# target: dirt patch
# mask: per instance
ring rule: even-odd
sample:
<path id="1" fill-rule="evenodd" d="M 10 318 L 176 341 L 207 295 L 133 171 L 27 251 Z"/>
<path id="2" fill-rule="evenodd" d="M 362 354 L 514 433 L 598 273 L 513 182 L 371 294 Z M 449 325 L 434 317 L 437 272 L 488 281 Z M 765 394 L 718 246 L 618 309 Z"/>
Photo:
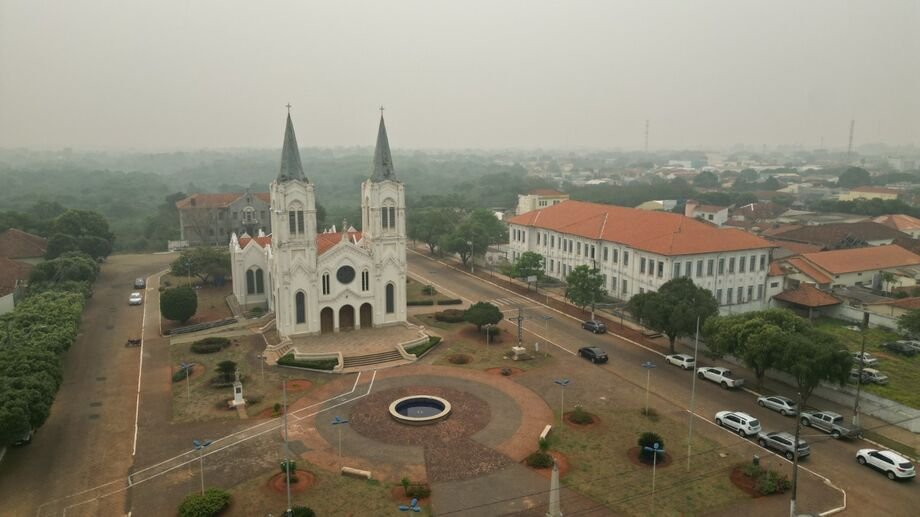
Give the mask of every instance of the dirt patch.
<path id="1" fill-rule="evenodd" d="M 673 460 L 670 454 L 666 452 L 658 456 L 657 463 L 646 463 L 639 458 L 640 447 L 636 446 L 637 447 L 630 448 L 627 452 L 627 456 L 634 465 L 647 467 L 664 468 L 670 466 Z"/>
<path id="2" fill-rule="evenodd" d="M 503 376 L 514 376 L 524 372 L 524 370 L 514 367 L 495 367 L 493 368 L 489 368 L 485 370 L 486 373 Z M 506 370 L 510 372 L 508 375 L 504 374 L 502 370 Z"/>
<path id="3" fill-rule="evenodd" d="M 298 481 L 290 483 L 291 493 L 300 493 L 313 486 L 315 482 L 315 475 L 307 471 L 296 469 L 295 474 Z M 274 491 L 282 494 L 286 493 L 286 473 L 280 472 L 270 478 L 267 485 Z"/>
<path id="4" fill-rule="evenodd" d="M 554 459 L 559 470 L 560 479 L 566 475 L 570 469 L 570 465 L 566 456 L 560 452 L 556 451 L 547 451 Z M 532 468 L 535 472 L 547 479 L 551 479 L 552 469 L 550 466 L 549 468 L 535 469 Z"/>
<path id="5" fill-rule="evenodd" d="M 314 384 L 310 381 L 305 379 L 295 379 L 291 380 L 286 380 L 286 388 L 288 392 L 296 392 L 305 391 L 311 388 Z"/>
<path id="6" fill-rule="evenodd" d="M 268 407 L 258 412 L 253 418 L 275 418 L 282 415 L 284 413 L 280 412 L 276 414 L 273 407 Z"/>
<path id="7" fill-rule="evenodd" d="M 601 423 L 601 420 L 598 416 L 591 413 L 587 413 L 592 419 L 590 423 L 579 423 L 573 422 L 570 418 L 573 412 L 565 412 L 565 422 L 569 427 L 579 429 L 585 429 L 593 427 Z"/>
<path id="8" fill-rule="evenodd" d="M 730 478 L 732 484 L 753 498 L 763 497 L 762 495 L 756 488 L 754 478 L 745 475 L 741 467 L 736 467 L 731 471 Z"/>
<path id="9" fill-rule="evenodd" d="M 394 485 L 390 491 L 392 499 L 398 503 L 407 505 L 411 503 L 412 497 L 406 496 L 403 486 L 399 485 Z M 431 496 L 423 498 L 417 498 L 418 502 L 420 506 L 428 502 Z"/>
<path id="10" fill-rule="evenodd" d="M 468 355 L 464 354 L 453 354 L 448 357 L 448 361 L 453 364 L 457 364 L 460 365 L 464 364 L 468 364 L 472 361 L 472 357 Z"/>

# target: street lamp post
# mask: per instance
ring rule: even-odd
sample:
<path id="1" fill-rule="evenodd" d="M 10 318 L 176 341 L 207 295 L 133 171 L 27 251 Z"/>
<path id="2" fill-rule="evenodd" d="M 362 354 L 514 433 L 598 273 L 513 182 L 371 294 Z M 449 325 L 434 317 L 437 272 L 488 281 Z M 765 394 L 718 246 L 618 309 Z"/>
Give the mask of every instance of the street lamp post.
<path id="1" fill-rule="evenodd" d="M 694 371 L 694 375 L 691 375 L 691 395 L 689 411 L 688 440 L 687 467 L 687 471 L 690 472 L 690 467 L 692 431 L 694 417 L 695 399 L 695 385 L 697 376 Z M 697 363 L 699 336 L 699 326 L 700 320 L 698 316 L 697 320 L 694 350 L 694 368 Z"/>
<path id="2" fill-rule="evenodd" d="M 339 416 L 335 416 L 333 421 L 330 423 L 338 430 L 338 453 L 340 465 L 341 467 L 342 449 L 342 437 L 341 433 L 342 425 L 350 423 L 349 421 L 341 418 Z"/>
<path id="3" fill-rule="evenodd" d="M 190 402 L 190 378 L 191 372 L 193 365 L 189 363 L 182 362 L 179 367 L 186 371 L 187 398 L 187 401 Z"/>
<path id="4" fill-rule="evenodd" d="M 560 426 L 564 421 L 564 395 L 565 389 L 570 383 L 569 379 L 564 378 L 562 379 L 555 379 L 553 382 L 561 386 L 561 401 L 560 410 L 561 408 L 560 417 Z"/>
<path id="5" fill-rule="evenodd" d="M 470 247 L 470 265 L 471 273 L 475 272 L 474 268 L 475 264 L 474 249 L 474 245 L 472 240 L 468 241 L 467 242 L 467 243 Z"/>
<path id="6" fill-rule="evenodd" d="M 187 258 L 186 257 L 185 264 L 187 268 L 187 284 L 190 288 L 191 286 L 190 274 L 191 264 L 191 260 Z"/>
<path id="7" fill-rule="evenodd" d="M 264 384 L 264 363 L 267 358 L 265 355 L 259 354 L 256 357 L 259 359 L 260 363 L 260 367 L 261 379 Z"/>
<path id="8" fill-rule="evenodd" d="M 645 415 L 648 416 L 649 400 L 650 374 L 651 370 L 657 366 L 650 361 L 645 361 L 641 366 L 647 370 L 647 382 L 646 386 L 645 409 Z"/>
<path id="9" fill-rule="evenodd" d="M 861 347 L 859 359 L 858 372 L 854 409 L 853 424 L 858 427 L 860 424 L 860 408 L 859 404 L 861 389 L 864 364 L 863 358 L 865 357 L 866 333 L 869 321 L 869 312 L 864 312 L 862 325 L 861 328 Z"/>
<path id="10" fill-rule="evenodd" d="M 660 444 L 658 442 L 654 442 L 653 447 L 644 446 L 643 449 L 647 452 L 651 452 L 653 455 L 653 470 L 651 494 L 651 500 L 650 504 L 651 506 L 650 515 L 654 515 L 654 502 L 655 488 L 656 476 L 657 458 L 659 453 L 665 453 L 664 449 L 660 448 Z"/>
<path id="11" fill-rule="evenodd" d="M 285 515 L 288 516 L 293 515 L 291 496 L 291 489 L 290 487 L 291 479 L 288 440 L 288 431 L 287 420 L 288 412 L 286 396 L 286 380 L 282 378 L 283 398 L 283 426 L 284 430 L 283 434 L 285 465 L 286 478 L 287 500 L 287 509 Z"/>
<path id="12" fill-rule="evenodd" d="M 201 494 L 204 495 L 204 483 L 203 460 L 203 455 L 204 449 L 214 442 L 211 440 L 193 440 L 193 444 L 195 448 L 199 453 L 200 468 L 201 490 Z"/>
<path id="13" fill-rule="evenodd" d="M 491 336 L 491 328 L 495 327 L 495 324 L 485 324 L 484 327 L 486 331 L 486 344 L 487 360 L 491 360 L 491 350 L 490 346 Z"/>

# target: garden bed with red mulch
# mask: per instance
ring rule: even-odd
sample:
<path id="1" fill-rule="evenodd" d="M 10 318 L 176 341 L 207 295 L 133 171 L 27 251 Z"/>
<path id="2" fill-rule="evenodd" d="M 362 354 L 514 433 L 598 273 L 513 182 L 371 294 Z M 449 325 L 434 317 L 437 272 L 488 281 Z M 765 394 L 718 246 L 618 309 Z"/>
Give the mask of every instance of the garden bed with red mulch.
<path id="1" fill-rule="evenodd" d="M 598 416 L 590 413 L 587 413 L 592 419 L 590 423 L 584 423 L 584 424 L 573 422 L 570 418 L 573 412 L 566 412 L 564 422 L 570 427 L 578 429 L 585 429 L 590 428 L 596 425 L 600 424 L 601 420 Z"/>
<path id="2" fill-rule="evenodd" d="M 731 471 L 730 478 L 732 484 L 753 498 L 763 497 L 756 487 L 756 481 L 754 478 L 747 476 L 744 472 L 742 467 L 736 467 Z"/>
<path id="3" fill-rule="evenodd" d="M 631 463 L 635 465 L 647 467 L 654 467 L 652 462 L 647 463 L 639 458 L 640 447 L 637 446 L 632 448 L 627 451 L 627 455 Z M 662 468 L 670 466 L 672 462 L 672 456 L 666 452 L 658 456 L 657 462 L 654 466 L 657 468 Z"/>
<path id="4" fill-rule="evenodd" d="M 315 476 L 311 473 L 307 471 L 296 469 L 295 474 L 298 481 L 290 483 L 291 493 L 299 493 L 313 486 L 315 482 Z M 268 482 L 269 487 L 276 492 L 281 493 L 286 493 L 286 473 L 280 472 L 270 478 Z"/>

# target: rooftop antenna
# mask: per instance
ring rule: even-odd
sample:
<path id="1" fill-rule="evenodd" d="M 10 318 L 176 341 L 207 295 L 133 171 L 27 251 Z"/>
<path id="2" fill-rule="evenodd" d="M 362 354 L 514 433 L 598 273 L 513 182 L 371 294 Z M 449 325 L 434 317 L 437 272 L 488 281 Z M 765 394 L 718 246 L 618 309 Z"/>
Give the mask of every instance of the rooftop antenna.
<path id="1" fill-rule="evenodd" d="M 849 138 L 847 152 L 847 163 L 849 163 L 851 158 L 853 141 L 854 135 L 855 123 L 855 119 L 851 119 L 849 134 Z"/>

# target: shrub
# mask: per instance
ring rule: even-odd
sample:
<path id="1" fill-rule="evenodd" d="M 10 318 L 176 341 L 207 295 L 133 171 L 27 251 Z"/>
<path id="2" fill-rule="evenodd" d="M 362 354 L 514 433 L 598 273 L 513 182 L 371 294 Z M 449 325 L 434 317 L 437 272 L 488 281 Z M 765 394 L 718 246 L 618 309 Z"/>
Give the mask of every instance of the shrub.
<path id="1" fill-rule="evenodd" d="M 292 517 L 315 517 L 315 512 L 311 508 L 307 507 L 300 506 L 296 506 L 292 508 L 292 514 L 291 512 Z"/>
<path id="2" fill-rule="evenodd" d="M 278 365 L 330 371 L 334 369 L 338 364 L 338 358 L 311 359 L 304 359 L 300 360 L 296 359 L 293 353 L 289 353 L 277 360 Z"/>
<path id="3" fill-rule="evenodd" d="M 499 336 L 501 332 L 501 329 L 497 326 L 492 325 L 494 326 L 484 327 L 484 333 L 492 338 L 495 338 Z"/>
<path id="4" fill-rule="evenodd" d="M 192 368 L 193 370 L 194 362 L 187 368 L 181 368 L 172 374 L 172 381 L 176 382 L 184 380 L 190 375 Z"/>
<path id="5" fill-rule="evenodd" d="M 280 463 L 281 472 L 289 477 L 291 483 L 296 483 L 298 480 L 296 474 L 297 465 L 295 460 L 282 460 Z"/>
<path id="6" fill-rule="evenodd" d="M 448 357 L 448 361 L 453 364 L 467 364 L 471 362 L 470 356 L 463 354 L 454 354 Z"/>
<path id="7" fill-rule="evenodd" d="M 748 463 L 743 467 L 742 471 L 745 476 L 753 478 L 758 478 L 762 476 L 765 471 L 765 469 L 753 463 Z"/>
<path id="8" fill-rule="evenodd" d="M 203 354 L 214 353 L 228 347 L 231 343 L 228 338 L 220 337 L 209 337 L 193 342 L 190 348 L 193 353 Z"/>
<path id="9" fill-rule="evenodd" d="M 437 301 L 437 305 L 458 305 L 463 303 L 464 302 L 460 299 L 442 299 L 444 300 L 439 300 Z"/>
<path id="10" fill-rule="evenodd" d="M 255 307 L 250 310 L 251 314 L 255 316 L 261 316 L 265 312 L 263 308 L 261 307 Z"/>
<path id="11" fill-rule="evenodd" d="M 179 517 L 211 517 L 217 515 L 226 508 L 230 501 L 230 495 L 228 492 L 214 488 L 210 488 L 202 494 L 198 493 L 188 495 L 179 507 Z"/>
<path id="12" fill-rule="evenodd" d="M 226 360 L 218 363 L 215 371 L 220 374 L 219 377 L 220 381 L 225 382 L 233 382 L 235 378 L 235 374 L 237 370 L 237 363 L 230 360 Z"/>
<path id="13" fill-rule="evenodd" d="M 441 341 L 441 338 L 437 336 L 430 336 L 428 342 L 415 345 L 405 348 L 406 353 L 414 355 L 420 357 L 426 353 L 430 349 L 436 345 Z"/>
<path id="14" fill-rule="evenodd" d="M 533 468 L 548 468 L 553 466 L 553 460 L 552 456 L 545 452 L 537 451 L 527 456 L 526 461 L 527 465 Z"/>
<path id="15" fill-rule="evenodd" d="M 591 414 L 586 411 L 580 406 L 577 405 L 571 413 L 570 413 L 568 418 L 570 422 L 581 425 L 585 425 L 593 423 L 593 418 Z"/>
<path id="16" fill-rule="evenodd" d="M 400 482 L 400 483 L 404 489 L 404 493 L 407 497 L 408 495 L 408 490 L 411 483 L 410 479 L 407 477 L 403 477 Z"/>
<path id="17" fill-rule="evenodd" d="M 433 286 L 429 284 L 422 287 L 421 292 L 422 294 L 431 296 L 432 295 L 436 294 L 436 290 Z"/>
<path id="18" fill-rule="evenodd" d="M 280 415 L 282 411 L 282 404 L 276 402 L 273 406 L 273 414 L 278 415 Z"/>
<path id="19" fill-rule="evenodd" d="M 429 497 L 431 493 L 431 489 L 427 484 L 421 483 L 417 483 L 409 486 L 405 493 L 409 497 L 416 498 L 420 499 Z"/>
<path id="20" fill-rule="evenodd" d="M 161 314 L 165 319 L 184 323 L 193 316 L 197 311 L 197 293 L 192 289 L 188 287 L 178 287 L 168 289 L 161 294 L 160 299 L 160 310 Z"/>
<path id="21" fill-rule="evenodd" d="M 435 313 L 435 320 L 448 323 L 459 323 L 464 321 L 464 317 L 465 311 L 456 309 L 447 309 Z"/>
<path id="22" fill-rule="evenodd" d="M 428 299 L 424 300 L 408 300 L 406 303 L 407 306 L 429 306 L 434 305 L 434 300 Z"/>
<path id="23" fill-rule="evenodd" d="M 657 454 L 644 449 L 647 447 L 652 448 L 657 443 L 659 449 L 664 450 L 664 443 L 661 437 L 657 433 L 651 432 L 643 432 L 638 439 L 638 444 L 640 448 L 639 455 L 640 460 L 649 463 L 653 462 L 653 457 Z"/>
<path id="24" fill-rule="evenodd" d="M 776 493 L 782 493 L 791 488 L 791 483 L 787 477 L 773 470 L 768 470 L 758 479 L 756 487 L 759 492 L 764 495 L 770 495 Z"/>
<path id="25" fill-rule="evenodd" d="M 549 447 L 549 441 L 545 438 L 539 438 L 538 441 L 538 448 L 539 452 L 545 453 L 548 451 Z"/>

